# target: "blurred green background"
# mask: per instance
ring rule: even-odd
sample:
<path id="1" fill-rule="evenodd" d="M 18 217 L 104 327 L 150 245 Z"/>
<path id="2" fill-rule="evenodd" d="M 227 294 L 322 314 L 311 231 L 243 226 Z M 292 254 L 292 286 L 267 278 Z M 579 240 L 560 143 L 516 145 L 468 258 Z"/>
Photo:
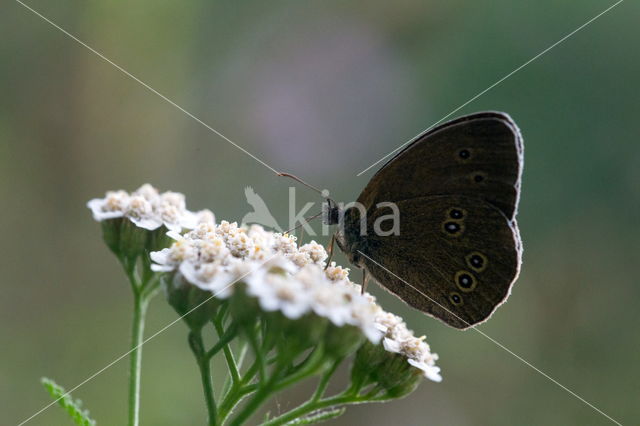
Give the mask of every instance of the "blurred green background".
<path id="1" fill-rule="evenodd" d="M 605 0 L 516 2 L 501 0 L 322 2 L 276 1 L 32 1 L 28 4 L 278 170 L 295 173 L 345 201 L 354 200 L 374 170 L 356 179 L 357 173 L 612 4 Z M 276 217 L 286 222 L 288 189 L 290 184 L 12 0 L 0 5 L 0 201 L 2 208 L 0 258 L 0 424 L 17 424 L 50 401 L 38 382 L 46 374 L 69 389 L 128 350 L 131 294 L 117 263 L 106 247 L 85 203 L 109 189 L 134 189 L 144 182 L 186 193 L 190 209 L 211 208 L 219 219 L 240 220 L 249 210 L 243 190 L 250 185 L 263 197 Z M 523 271 L 509 301 L 480 329 L 623 424 L 638 424 L 640 413 L 639 209 L 640 205 L 640 60 L 639 3 L 628 0 L 455 114 L 490 109 L 508 111 L 520 126 L 525 140 L 525 170 L 519 220 L 525 248 Z M 472 425 L 604 425 L 613 423 L 474 331 L 458 332 L 415 312 L 374 286 L 384 308 L 402 314 L 418 335 L 425 334 L 440 358 L 444 383 L 425 382 L 410 397 L 389 404 L 354 407 L 333 424 Z M 204 425 L 205 413 L 197 371 L 186 343 L 186 327 L 180 322 L 144 346 L 142 425 Z M 127 361 L 121 361 L 75 391 L 103 426 L 125 424 Z M 159 329 L 177 317 L 160 295 L 150 307 L 147 335 Z M 68 425 L 63 411 L 54 406 L 31 421 L 31 425 Z M 299 389 L 279 396 L 271 411 L 289 409 L 306 392 Z M 317 200 L 315 193 L 298 190 L 298 205 Z"/>

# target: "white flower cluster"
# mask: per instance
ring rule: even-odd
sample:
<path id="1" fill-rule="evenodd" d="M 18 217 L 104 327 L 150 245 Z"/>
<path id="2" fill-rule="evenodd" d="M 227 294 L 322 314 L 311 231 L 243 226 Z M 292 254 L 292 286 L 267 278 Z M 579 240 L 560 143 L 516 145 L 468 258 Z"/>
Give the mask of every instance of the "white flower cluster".
<path id="1" fill-rule="evenodd" d="M 376 318 L 376 322 L 380 331 L 384 332 L 383 345 L 387 351 L 404 355 L 410 364 L 424 372 L 424 376 L 433 381 L 438 382 L 442 381 L 439 367 L 434 364 L 438 358 L 437 354 L 431 353 L 429 345 L 425 341 L 425 336 L 418 338 L 407 328 L 406 324 L 401 317 L 388 312 L 380 312 Z"/>
<path id="2" fill-rule="evenodd" d="M 292 320 L 312 312 L 327 319 L 337 326 L 350 325 L 358 327 L 371 342 L 378 343 L 384 336 L 384 349 L 406 356 L 410 364 L 424 371 L 424 375 L 431 380 L 440 381 L 439 370 L 435 365 L 436 355 L 432 354 L 423 339 L 416 338 L 399 317 L 384 311 L 369 293 L 361 294 L 361 287 L 348 279 L 348 269 L 338 266 L 333 262 L 325 268 L 326 250 L 315 241 L 298 247 L 295 237 L 266 231 L 260 226 L 241 227 L 226 221 L 216 224 L 211 220 L 202 222 L 191 231 L 181 235 L 175 232 L 168 233 L 175 241 L 171 247 L 151 253 L 153 271 L 176 272 L 171 285 L 179 286 L 192 284 L 220 299 L 228 298 L 233 294 L 235 282 L 242 281 L 246 286 L 246 292 L 257 299 L 261 309 L 268 312 L 279 311 Z"/>
<path id="3" fill-rule="evenodd" d="M 164 225 L 170 230 L 178 232 L 184 229 L 193 229 L 199 222 L 214 221 L 213 215 L 208 209 L 195 213 L 187 210 L 184 194 L 169 191 L 162 193 L 149 184 L 145 184 L 130 194 L 122 190 L 107 192 L 105 198 L 91 200 L 86 204 L 91 210 L 95 221 L 99 221 L 124 217 L 127 218 L 137 226 L 149 230 L 154 230 Z"/>

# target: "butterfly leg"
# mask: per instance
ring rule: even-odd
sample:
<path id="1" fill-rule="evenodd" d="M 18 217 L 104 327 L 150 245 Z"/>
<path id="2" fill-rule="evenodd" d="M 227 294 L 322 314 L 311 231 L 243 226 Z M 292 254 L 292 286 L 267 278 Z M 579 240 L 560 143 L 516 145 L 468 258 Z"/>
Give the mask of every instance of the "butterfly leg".
<path id="1" fill-rule="evenodd" d="M 366 291 L 368 284 L 370 276 L 369 275 L 368 276 L 365 268 L 362 269 L 363 273 L 363 276 L 361 290 L 361 294 L 364 294 Z"/>
<path id="2" fill-rule="evenodd" d="M 329 254 L 329 256 L 326 262 L 325 268 L 324 269 L 326 270 L 330 264 L 333 256 L 334 250 L 335 238 L 335 234 L 333 234 L 328 247 L 327 250 Z"/>

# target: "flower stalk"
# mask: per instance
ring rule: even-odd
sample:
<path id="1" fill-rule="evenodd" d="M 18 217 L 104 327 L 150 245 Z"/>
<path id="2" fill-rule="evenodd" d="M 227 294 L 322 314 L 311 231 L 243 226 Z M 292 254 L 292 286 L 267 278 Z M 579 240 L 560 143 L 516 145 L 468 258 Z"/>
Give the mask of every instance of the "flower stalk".
<path id="1" fill-rule="evenodd" d="M 208 415 L 208 425 L 213 426 L 217 425 L 217 407 L 215 402 L 212 378 L 210 366 L 211 356 L 204 348 L 204 343 L 201 330 L 191 331 L 189 335 L 189 343 L 196 360 L 200 373 Z"/>
<path id="2" fill-rule="evenodd" d="M 142 354 L 142 348 L 145 318 L 147 303 L 145 299 L 138 294 L 134 295 L 134 304 L 132 322 L 132 331 L 130 360 L 129 383 L 129 415 L 128 424 L 131 426 L 138 426 L 139 422 L 140 404 L 140 387 Z"/>

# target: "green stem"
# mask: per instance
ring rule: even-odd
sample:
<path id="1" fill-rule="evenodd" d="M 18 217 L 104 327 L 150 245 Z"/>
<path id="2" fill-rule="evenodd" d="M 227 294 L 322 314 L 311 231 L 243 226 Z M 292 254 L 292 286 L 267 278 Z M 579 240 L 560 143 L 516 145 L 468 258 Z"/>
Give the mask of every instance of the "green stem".
<path id="1" fill-rule="evenodd" d="M 225 349 L 225 356 L 226 354 L 226 350 L 230 350 L 227 345 L 237 336 L 237 328 L 233 327 L 235 328 L 230 328 L 227 332 L 221 335 L 217 343 L 207 352 L 205 356 L 210 359 L 217 354 L 220 350 Z"/>
<path id="2" fill-rule="evenodd" d="M 276 426 L 283 425 L 294 420 L 302 417 L 308 414 L 321 409 L 330 407 L 362 403 L 367 401 L 367 400 L 359 396 L 341 394 L 336 396 L 316 401 L 310 400 L 294 409 L 276 418 L 264 423 L 263 426 Z"/>
<path id="3" fill-rule="evenodd" d="M 237 383 L 240 381 L 240 377 L 237 365 L 230 347 L 228 343 L 232 340 L 236 333 L 232 330 L 229 334 L 230 336 L 226 342 L 222 347 L 224 353 L 225 359 L 227 363 L 233 383 Z M 223 342 L 225 337 L 225 332 L 223 326 L 223 319 L 216 318 L 214 325 L 217 333 L 220 339 L 218 343 Z"/>
<path id="4" fill-rule="evenodd" d="M 220 424 L 224 424 L 226 420 L 230 415 L 235 407 L 248 395 L 256 391 L 261 386 L 260 382 L 250 384 L 258 372 L 260 363 L 256 360 L 254 361 L 244 374 L 239 383 L 233 383 L 229 390 L 225 395 L 219 409 L 219 416 Z M 277 356 L 275 356 L 270 359 L 266 360 L 266 364 L 269 365 L 274 364 L 277 360 Z M 246 344 L 243 348 L 243 352 L 246 352 Z"/>
<path id="5" fill-rule="evenodd" d="M 325 354 L 323 350 L 319 347 L 310 354 L 308 358 L 297 367 L 292 374 L 290 374 L 280 381 L 274 386 L 274 391 L 279 391 L 291 385 L 315 374 L 325 365 L 325 361 L 323 358 Z"/>
<path id="6" fill-rule="evenodd" d="M 334 362 L 328 370 L 324 372 L 314 393 L 311 399 L 313 401 L 317 401 L 321 399 L 324 394 L 328 386 L 329 382 L 331 378 L 342 361 L 342 358 L 338 358 Z"/>
<path id="7" fill-rule="evenodd" d="M 240 354 L 237 363 L 237 367 L 239 373 L 244 363 L 245 358 L 248 351 L 248 344 L 244 340 L 241 345 L 239 350 Z M 224 382 L 221 393 L 225 398 L 231 387 L 232 383 L 230 375 L 227 375 Z"/>
<path id="8" fill-rule="evenodd" d="M 247 354 L 248 350 L 248 345 L 246 342 L 242 342 L 240 350 L 240 355 L 237 363 L 239 371 L 241 369 Z"/>
<path id="9" fill-rule="evenodd" d="M 208 425 L 213 426 L 217 425 L 217 408 L 215 403 L 210 365 L 210 359 L 204 349 L 204 344 L 200 330 L 196 331 L 192 331 L 189 336 L 189 342 L 192 350 L 196 358 L 200 373 L 207 407 L 208 417 Z"/>
<path id="10" fill-rule="evenodd" d="M 232 413 L 234 408 L 249 394 L 253 392 L 258 388 L 257 384 L 249 384 L 253 379 L 259 369 L 257 360 L 255 360 L 249 369 L 245 373 L 240 381 L 232 384 L 228 392 L 225 396 L 220 406 L 219 415 L 223 425 L 228 416 Z"/>
<path id="11" fill-rule="evenodd" d="M 285 368 L 285 365 L 276 365 L 269 381 L 260 383 L 254 396 L 230 425 L 240 425 L 250 417 L 265 401 L 269 397 L 273 394 L 283 389 L 317 373 L 325 365 L 324 352 L 321 347 L 315 350 L 309 356 L 295 372 L 280 380 L 281 374 Z M 328 372 L 328 377 L 324 377 L 321 381 L 321 392 L 317 397 L 318 400 L 326 388 L 330 377 L 339 363 L 337 361 Z"/>
<path id="12" fill-rule="evenodd" d="M 156 294 L 160 287 L 160 277 L 159 273 L 154 275 L 151 275 L 149 280 L 144 283 L 141 289 L 141 294 L 144 299 L 149 300 Z"/>
<path id="13" fill-rule="evenodd" d="M 231 423 L 231 426 L 240 426 L 253 415 L 256 410 L 265 402 L 267 398 L 273 394 L 275 385 L 282 371 L 282 366 L 276 366 L 273 371 L 272 375 L 266 383 L 262 382 L 259 386 L 258 389 L 246 406 L 242 410 Z"/>
<path id="14" fill-rule="evenodd" d="M 140 389 L 141 369 L 142 351 L 144 324 L 147 305 L 147 300 L 141 297 L 138 292 L 134 291 L 134 307 L 132 325 L 132 334 L 130 358 L 129 391 L 129 426 L 139 426 L 140 399 Z"/>
<path id="15" fill-rule="evenodd" d="M 209 423 L 207 423 L 211 426 L 217 425 L 217 418 L 216 407 L 214 399 L 213 387 L 210 366 L 210 362 L 206 359 L 202 358 L 199 362 L 200 373 L 203 386 L 208 413 Z"/>
<path id="16" fill-rule="evenodd" d="M 254 391 L 257 387 L 253 385 L 244 386 L 240 385 L 232 385 L 224 400 L 220 406 L 219 414 L 220 418 L 221 424 L 224 424 L 226 420 L 230 415 L 238 404 L 249 394 Z"/>
<path id="17" fill-rule="evenodd" d="M 286 366 L 284 365 L 276 365 L 270 378 L 267 382 L 261 380 L 257 387 L 253 385 L 244 386 L 240 389 L 246 393 L 238 398 L 233 405 L 234 406 L 248 393 L 254 390 L 257 390 L 253 397 L 233 421 L 231 426 L 240 425 L 244 422 L 273 394 L 287 387 L 315 374 L 325 365 L 323 360 L 324 352 L 321 348 L 317 348 L 304 362 L 291 374 L 282 379 L 280 377 Z M 262 359 L 257 359 L 253 366 L 247 373 L 252 376 L 255 374 L 252 370 L 255 365 L 258 369 L 267 363 Z M 328 377 L 324 379 L 327 383 L 322 384 L 322 393 L 326 388 L 330 376 L 337 365 L 330 370 L 332 370 Z M 232 393 L 230 390 L 230 397 Z"/>
<path id="18" fill-rule="evenodd" d="M 336 359 L 330 368 L 323 373 L 317 388 L 312 397 L 307 401 L 296 408 L 282 415 L 263 424 L 263 426 L 271 426 L 282 425 L 324 408 L 337 408 L 338 406 L 363 403 L 368 402 L 381 402 L 392 398 L 384 396 L 380 397 L 376 397 L 378 390 L 372 391 L 363 395 L 359 395 L 362 388 L 362 383 L 356 383 L 352 382 L 348 389 L 335 396 L 321 399 L 328 385 L 331 378 L 343 359 Z"/>
<path id="19" fill-rule="evenodd" d="M 223 424 L 227 417 L 232 411 L 233 409 L 241 399 L 240 386 L 233 384 L 225 396 L 219 408 L 219 413 L 220 419 Z"/>
<path id="20" fill-rule="evenodd" d="M 266 364 L 261 346 L 259 345 L 257 335 L 256 337 L 257 330 L 248 330 L 247 334 L 247 338 L 253 350 L 256 359 L 256 363 L 258 368 L 259 379 L 259 383 L 262 387 L 266 382 Z"/>

